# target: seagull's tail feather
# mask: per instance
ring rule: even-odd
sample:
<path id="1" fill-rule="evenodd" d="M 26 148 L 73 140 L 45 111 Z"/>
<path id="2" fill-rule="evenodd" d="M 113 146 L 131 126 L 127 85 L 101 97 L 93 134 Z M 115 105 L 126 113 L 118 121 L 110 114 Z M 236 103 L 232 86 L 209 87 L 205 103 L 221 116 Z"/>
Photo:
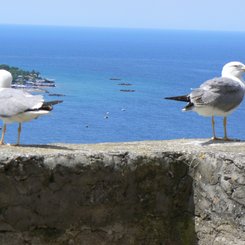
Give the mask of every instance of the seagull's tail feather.
<path id="1" fill-rule="evenodd" d="M 194 103 L 190 102 L 188 102 L 188 104 L 181 110 L 184 111 L 189 111 L 193 110 L 194 106 Z"/>
<path id="2" fill-rule="evenodd" d="M 45 105 L 47 106 L 48 105 L 53 105 L 58 104 L 63 102 L 63 100 L 55 100 L 53 101 L 46 101 L 42 104 Z"/>
<path id="3" fill-rule="evenodd" d="M 41 105 L 41 109 L 40 107 L 39 110 L 43 110 L 50 111 L 53 109 L 53 105 L 55 105 L 64 102 L 61 100 L 53 100 L 55 101 L 50 101 L 44 102 L 42 106 Z"/>
<path id="4" fill-rule="evenodd" d="M 194 104 L 191 102 L 190 97 L 189 95 L 185 95 L 181 96 L 167 97 L 165 97 L 165 99 L 172 100 L 180 101 L 184 102 L 188 102 L 188 104 L 181 110 L 184 111 L 189 111 L 193 109 L 194 108 Z"/>
<path id="5" fill-rule="evenodd" d="M 64 102 L 61 100 L 57 100 L 53 101 L 43 102 L 42 106 L 39 108 L 32 109 L 28 109 L 24 112 L 33 111 L 41 111 L 39 110 L 46 111 L 52 111 L 53 109 L 53 105 L 55 105 Z"/>
<path id="6" fill-rule="evenodd" d="M 182 96 L 178 96 L 170 97 L 166 97 L 163 99 L 173 100 L 186 102 L 190 102 L 190 98 L 189 95 L 184 95 Z"/>

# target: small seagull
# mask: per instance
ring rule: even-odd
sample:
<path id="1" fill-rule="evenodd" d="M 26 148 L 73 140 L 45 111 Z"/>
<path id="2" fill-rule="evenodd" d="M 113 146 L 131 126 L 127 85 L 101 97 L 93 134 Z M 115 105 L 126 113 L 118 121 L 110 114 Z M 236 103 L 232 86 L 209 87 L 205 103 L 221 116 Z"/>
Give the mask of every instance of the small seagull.
<path id="1" fill-rule="evenodd" d="M 223 121 L 224 129 L 224 135 L 223 140 L 227 141 L 232 140 L 227 137 L 227 116 L 229 115 L 239 106 L 243 99 L 245 91 L 245 86 L 244 81 L 242 77 L 245 71 L 245 66 L 243 63 L 235 61 L 236 62 L 230 62 L 225 65 L 222 70 L 222 76 L 214 78 L 205 82 L 198 88 L 193 90 L 190 94 L 182 96 L 166 97 L 165 99 L 181 101 L 188 102 L 188 103 L 183 109 L 183 111 L 194 111 L 203 116 L 208 116 L 212 117 L 213 140 L 217 140 L 220 139 L 216 137 L 215 128 L 215 123 L 214 116 L 220 116 L 224 117 Z"/>
<path id="2" fill-rule="evenodd" d="M 53 109 L 53 105 L 63 102 L 59 100 L 46 102 L 45 102 L 42 95 L 33 95 L 29 93 L 22 90 L 11 88 L 11 84 L 13 79 L 11 73 L 5 70 L 0 70 L 0 118 L 3 122 L 2 136 L 0 140 L 0 145 L 4 145 L 4 138 L 7 126 L 7 124 L 15 122 L 19 123 L 17 145 L 21 144 L 20 143 L 20 138 L 22 123 L 38 118 L 38 117 L 49 113 Z"/>

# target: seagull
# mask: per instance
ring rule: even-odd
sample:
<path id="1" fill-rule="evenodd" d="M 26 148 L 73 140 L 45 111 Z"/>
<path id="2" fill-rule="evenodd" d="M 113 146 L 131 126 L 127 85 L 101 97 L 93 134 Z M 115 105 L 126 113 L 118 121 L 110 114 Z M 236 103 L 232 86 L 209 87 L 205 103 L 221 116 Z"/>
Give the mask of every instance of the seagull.
<path id="1" fill-rule="evenodd" d="M 197 112 L 200 116 L 207 116 L 212 118 L 212 126 L 213 140 L 219 140 L 221 139 L 216 137 L 215 128 L 215 121 L 214 117 L 219 116 L 224 117 L 223 121 L 224 131 L 224 135 L 223 140 L 227 141 L 232 140 L 227 137 L 227 116 L 229 115 L 239 106 L 243 99 L 245 91 L 245 86 L 244 81 L 242 77 L 245 71 L 245 66 L 242 62 L 234 61 L 228 63 L 223 66 L 221 77 L 217 77 L 206 81 L 202 84 L 197 89 L 193 89 L 191 93 L 183 96 L 167 97 L 165 99 L 188 102 L 186 106 L 181 110 L 186 111 L 193 111 Z"/>
<path id="2" fill-rule="evenodd" d="M 2 135 L 0 141 L 0 145 L 4 145 L 4 137 L 6 132 L 7 124 L 16 122 L 19 123 L 17 145 L 21 144 L 20 143 L 20 138 L 22 123 L 38 118 L 38 117 L 49 113 L 53 108 L 52 106 L 62 102 L 58 100 L 54 101 L 45 102 L 42 95 L 33 95 L 23 90 L 18 90 L 11 87 L 12 82 L 13 78 L 10 72 L 6 70 L 1 69 L 0 72 L 0 118 L 3 122 Z"/>

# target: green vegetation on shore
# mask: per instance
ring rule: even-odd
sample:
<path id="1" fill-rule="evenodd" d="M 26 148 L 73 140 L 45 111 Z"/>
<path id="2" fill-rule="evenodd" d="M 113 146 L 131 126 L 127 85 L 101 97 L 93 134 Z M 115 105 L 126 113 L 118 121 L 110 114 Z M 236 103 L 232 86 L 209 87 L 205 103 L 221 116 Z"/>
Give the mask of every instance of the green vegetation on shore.
<path id="1" fill-rule="evenodd" d="M 17 87 L 21 88 L 28 87 L 28 88 L 33 87 L 55 87 L 55 81 L 52 79 L 50 79 L 44 78 L 40 76 L 40 72 L 34 70 L 30 71 L 26 71 L 21 69 L 17 67 L 10 66 L 5 64 L 0 64 L 0 69 L 4 69 L 8 71 L 12 74 L 13 78 L 12 87 Z"/>
<path id="2" fill-rule="evenodd" d="M 17 67 L 11 66 L 4 64 L 0 64 L 0 69 L 4 69 L 8 71 L 12 74 L 13 78 L 13 81 L 17 81 L 15 80 L 20 76 L 25 77 L 29 76 L 37 78 L 39 78 L 40 74 L 40 72 L 34 70 L 30 71 L 26 71 L 21 69 Z"/>

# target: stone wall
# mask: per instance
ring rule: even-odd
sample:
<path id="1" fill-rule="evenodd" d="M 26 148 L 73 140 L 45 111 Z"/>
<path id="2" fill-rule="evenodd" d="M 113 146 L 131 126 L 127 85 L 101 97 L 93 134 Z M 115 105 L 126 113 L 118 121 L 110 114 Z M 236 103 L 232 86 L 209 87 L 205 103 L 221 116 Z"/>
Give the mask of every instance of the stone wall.
<path id="1" fill-rule="evenodd" d="M 64 145 L 24 146 L 20 147 L 2 146 L 0 158 L 0 244 L 82 244 L 86 245 L 115 244 L 121 245 L 136 244 L 161 244 L 165 245 L 177 244 L 245 244 L 245 168 L 245 143 L 222 143 L 216 144 L 203 140 L 196 141 L 190 140 L 178 140 L 176 141 L 161 141 L 87 145 Z"/>

